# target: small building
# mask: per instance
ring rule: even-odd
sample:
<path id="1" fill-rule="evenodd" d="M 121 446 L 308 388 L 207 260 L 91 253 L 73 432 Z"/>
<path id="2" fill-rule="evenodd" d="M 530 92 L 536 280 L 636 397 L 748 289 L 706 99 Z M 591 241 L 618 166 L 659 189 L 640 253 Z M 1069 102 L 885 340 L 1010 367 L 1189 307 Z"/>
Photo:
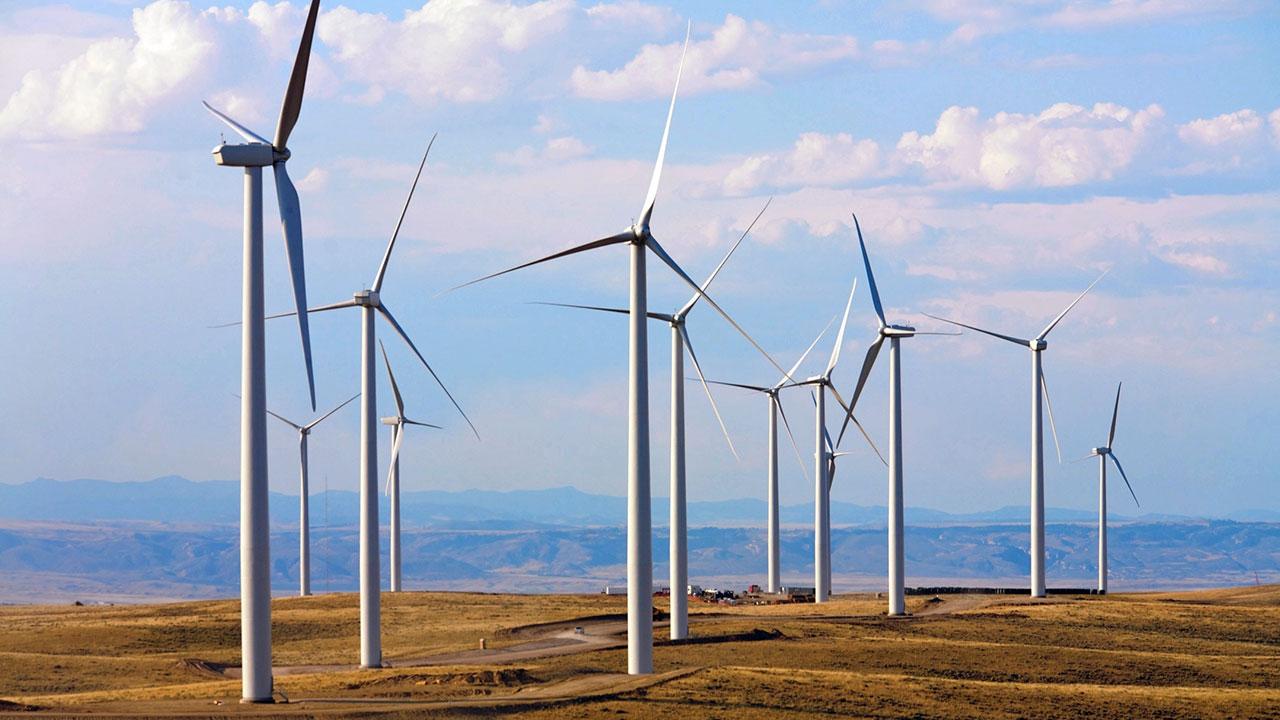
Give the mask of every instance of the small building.
<path id="1" fill-rule="evenodd" d="M 627 594 L 627 589 L 625 585 L 606 585 L 603 591 L 603 594 L 609 596 L 619 596 Z"/>

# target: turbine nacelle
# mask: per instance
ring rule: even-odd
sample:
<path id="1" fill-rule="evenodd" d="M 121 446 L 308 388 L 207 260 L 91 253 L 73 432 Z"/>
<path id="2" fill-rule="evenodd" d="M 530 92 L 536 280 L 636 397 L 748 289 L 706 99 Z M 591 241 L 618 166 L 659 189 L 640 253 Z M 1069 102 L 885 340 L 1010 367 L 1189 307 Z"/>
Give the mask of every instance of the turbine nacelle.
<path id="1" fill-rule="evenodd" d="M 384 417 L 380 419 L 381 424 L 390 426 L 394 426 L 402 424 L 402 419 L 399 417 L 390 416 L 392 417 Z"/>
<path id="2" fill-rule="evenodd" d="M 1102 447 L 1097 447 L 1092 449 L 1092 454 L 1095 456 L 1104 456 L 1110 453 L 1110 448 Z"/>
<path id="3" fill-rule="evenodd" d="M 1047 341 L 1043 339 L 1032 339 L 1027 342 L 1030 349 L 1035 352 L 1040 352 L 1046 349 L 1048 345 Z"/>
<path id="4" fill-rule="evenodd" d="M 359 307 L 365 307 L 376 308 L 381 307 L 380 296 L 377 291 L 367 290 L 363 290 L 354 294 L 353 299 L 354 304 Z"/>
<path id="5" fill-rule="evenodd" d="M 271 145 L 263 143 L 227 144 L 223 143 L 212 151 L 216 164 L 220 166 L 239 167 L 270 167 L 278 161 L 278 154 Z"/>
<path id="6" fill-rule="evenodd" d="M 912 337 L 917 333 L 914 327 L 902 325 L 888 325 L 880 329 L 880 334 L 885 337 L 896 337 L 900 338 L 907 337 Z"/>

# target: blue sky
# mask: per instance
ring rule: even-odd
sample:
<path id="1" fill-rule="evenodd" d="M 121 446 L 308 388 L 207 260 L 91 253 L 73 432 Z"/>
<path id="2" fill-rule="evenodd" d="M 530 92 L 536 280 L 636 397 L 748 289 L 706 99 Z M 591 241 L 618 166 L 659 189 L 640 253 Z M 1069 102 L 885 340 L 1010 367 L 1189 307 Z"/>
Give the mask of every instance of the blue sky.
<path id="1" fill-rule="evenodd" d="M 1272 358 L 1280 345 L 1280 260 L 1273 231 L 1280 219 L 1280 25 L 1274 5 L 1251 2 L 1134 1 L 705 3 L 436 1 L 324 4 L 304 112 L 291 142 L 306 227 L 309 295 L 316 302 L 343 300 L 370 282 L 419 157 L 431 133 L 440 133 L 386 281 L 384 297 L 474 419 L 484 439 L 477 443 L 406 349 L 384 333 L 412 414 L 447 428 L 410 437 L 403 452 L 407 488 L 528 488 L 567 484 L 619 495 L 625 491 L 625 326 L 620 320 L 529 306 L 535 300 L 615 304 L 625 301 L 626 251 L 599 251 L 439 298 L 437 292 L 478 275 L 625 227 L 643 199 L 686 22 L 693 36 L 653 228 L 691 275 L 704 276 L 769 196 L 773 205 L 715 285 L 715 295 L 781 362 L 788 365 L 840 308 L 859 266 L 848 213 L 858 211 L 892 318 L 934 328 L 922 312 L 954 316 L 1016 335 L 1033 334 L 1104 268 L 1112 272 L 1054 333 L 1045 363 L 1066 457 L 1103 442 L 1116 381 L 1126 381 L 1116 448 L 1148 511 L 1215 515 L 1246 507 L 1277 508 L 1279 392 Z M 239 317 L 241 179 L 209 157 L 223 130 L 198 104 L 206 98 L 264 134 L 271 130 L 301 27 L 302 3 L 98 2 L 51 4 L 17 1 L 0 8 L 0 329 L 7 350 L 0 387 L 0 481 L 91 476 L 123 481 L 174 473 L 201 480 L 237 477 L 238 332 L 206 328 Z M 979 335 L 912 339 L 904 348 L 907 504 L 960 511 L 1027 502 L 1028 353 Z M 763 496 L 764 403 L 756 397 L 716 392 L 742 462 L 728 454 L 705 400 L 689 388 L 690 498 Z M 336 404 L 358 389 L 357 317 L 337 312 L 313 320 L 320 405 Z M 743 382 L 773 382 L 772 368 L 703 307 L 689 325 L 708 375 Z M 301 421 L 308 415 L 295 327 L 285 322 L 268 330 L 270 406 Z M 333 488 L 355 488 L 357 420 L 348 409 L 316 433 L 312 469 Z M 666 490 L 668 335 L 652 328 L 654 492 Z M 833 495 L 863 504 L 884 503 L 884 469 L 852 441 Z M 1049 465 L 1047 502 L 1081 508 L 1095 504 L 1094 465 Z M 849 387 L 875 327 L 863 280 L 836 382 Z M 291 305 L 277 225 L 267 216 L 268 307 Z M 858 413 L 879 443 L 886 443 L 886 369 L 878 366 Z M 272 487 L 290 492 L 297 474 L 290 431 L 272 427 Z M 803 453 L 812 453 L 813 420 L 807 397 L 787 399 Z M 681 304 L 687 293 L 654 266 L 651 298 L 657 309 Z M 784 457 L 784 501 L 803 502 L 813 494 L 792 457 Z"/>

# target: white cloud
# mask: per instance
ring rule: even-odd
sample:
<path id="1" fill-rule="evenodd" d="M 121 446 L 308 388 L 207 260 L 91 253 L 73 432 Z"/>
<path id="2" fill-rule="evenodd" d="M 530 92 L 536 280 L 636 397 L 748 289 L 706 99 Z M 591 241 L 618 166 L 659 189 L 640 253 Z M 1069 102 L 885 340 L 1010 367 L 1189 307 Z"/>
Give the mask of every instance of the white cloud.
<path id="1" fill-rule="evenodd" d="M 858 42 L 850 35 L 785 34 L 760 21 L 751 22 L 729 14 L 722 25 L 714 30 L 709 39 L 690 42 L 681 81 L 681 91 L 690 94 L 718 90 L 746 88 L 763 83 L 766 78 L 858 58 Z M 604 100 L 626 100 L 669 95 L 683 48 L 682 41 L 663 45 L 645 45 L 635 57 L 619 70 L 590 70 L 584 66 L 575 67 L 570 82 L 573 90 L 578 96 Z"/>
<path id="2" fill-rule="evenodd" d="M 132 19 L 133 36 L 104 39 L 91 43 L 84 52 L 54 71 L 35 71 L 25 74 L 21 85 L 0 110 L 0 135 L 39 139 L 141 131 L 156 104 L 202 70 L 215 51 L 213 22 L 220 14 L 216 11 L 199 12 L 181 0 L 160 0 L 133 12 Z"/>
<path id="3" fill-rule="evenodd" d="M 1081 0 L 1076 0 L 1045 17 L 1042 23 L 1048 26 L 1081 29 L 1131 24 L 1239 12 L 1242 2 L 1220 2 L 1208 3 L 1197 0 L 1105 0 L 1101 2 Z"/>
<path id="4" fill-rule="evenodd" d="M 1241 144 L 1257 140 L 1261 135 L 1264 119 L 1252 109 L 1243 109 L 1238 111 L 1224 114 L 1211 118 L 1194 120 L 1178 127 L 1178 136 L 1185 142 L 1207 146 L 1218 146 L 1226 144 Z"/>
<path id="5" fill-rule="evenodd" d="M 1061 187 L 1109 179 L 1128 166 L 1144 145 L 1154 124 L 1163 117 L 1163 110 L 1155 104 L 1137 112 L 1114 104 L 1098 103 L 1090 109 L 1060 102 L 1035 115 L 1001 112 L 983 121 L 976 108 L 954 106 L 943 112 L 932 135 L 906 132 L 897 143 L 898 161 L 921 168 L 927 177 L 942 181 L 981 185 L 996 190 L 1020 187 Z"/>
<path id="6" fill-rule="evenodd" d="M 1201 252 L 1171 251 L 1163 254 L 1163 259 L 1173 264 L 1202 273 L 1214 275 L 1227 275 L 1230 269 L 1227 263 L 1223 260 L 1210 254 Z"/>
<path id="7" fill-rule="evenodd" d="M 490 101 L 506 92 L 512 57 L 564 30 L 575 10 L 572 0 L 544 0 L 522 6 L 505 0 L 432 0 L 418 10 L 406 12 L 402 21 L 394 21 L 381 14 L 363 13 L 341 6 L 323 15 L 317 31 L 321 40 L 333 50 L 333 57 L 346 71 L 347 79 L 396 90 L 420 102 L 442 99 L 458 102 Z"/>
<path id="8" fill-rule="evenodd" d="M 1280 107 L 1270 113 L 1268 117 L 1273 142 L 1280 147 Z"/>
<path id="9" fill-rule="evenodd" d="M 925 12 L 935 18 L 956 25 L 947 40 L 950 45 L 967 45 L 984 38 L 1030 27 L 1044 27 L 1077 31 L 1137 24 L 1245 14 L 1259 6 L 1246 0 L 1225 0 L 1221 2 L 1200 2 L 1196 0 L 1034 0 L 1022 0 L 1017 2 L 982 0 L 922 0 L 919 4 Z"/>
<path id="10" fill-rule="evenodd" d="M 671 7 L 654 5 L 635 0 L 621 0 L 613 3 L 600 3 L 585 9 L 586 15 L 593 23 L 611 28 L 621 28 L 644 31 L 653 34 L 659 34 L 669 31 L 677 25 L 679 17 Z"/>
<path id="11" fill-rule="evenodd" d="M 555 132 L 561 127 L 561 123 L 553 116 L 546 114 L 540 114 L 537 118 L 536 122 L 532 129 L 535 133 L 545 135 Z"/>
<path id="12" fill-rule="evenodd" d="M 812 185 L 842 185 L 872 176 L 879 170 L 881 163 L 879 146 L 873 141 L 866 139 L 855 140 L 851 135 L 842 133 L 833 135 L 812 132 L 802 134 L 788 153 L 750 156 L 727 174 L 723 184 L 726 194 L 739 195 L 753 192 L 762 186 L 789 187 Z"/>
<path id="13" fill-rule="evenodd" d="M 542 162 L 553 163 L 564 162 L 585 157 L 591 154 L 593 148 L 574 136 L 562 136 L 548 139 L 540 150 L 528 145 L 523 146 L 512 152 L 498 154 L 497 159 L 500 163 L 522 166 L 527 166 Z"/>

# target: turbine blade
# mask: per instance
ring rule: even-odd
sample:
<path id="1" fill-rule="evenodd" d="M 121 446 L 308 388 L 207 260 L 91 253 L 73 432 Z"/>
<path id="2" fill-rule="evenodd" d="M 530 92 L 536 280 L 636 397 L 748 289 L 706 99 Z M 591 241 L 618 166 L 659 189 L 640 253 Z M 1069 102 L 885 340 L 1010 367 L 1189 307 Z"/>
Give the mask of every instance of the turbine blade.
<path id="1" fill-rule="evenodd" d="M 388 355 L 385 349 L 385 345 L 379 339 L 379 344 L 384 360 L 397 409 L 397 415 L 402 418 L 405 412 L 405 408 L 401 393 L 399 389 L 390 364 Z"/>
<path id="2" fill-rule="evenodd" d="M 308 308 L 307 313 L 315 313 L 348 307 L 353 307 L 357 305 L 354 300 L 347 300 L 336 303 Z M 297 314 L 296 310 L 264 316 L 264 320 L 270 320 L 293 316 Z M 211 329 L 218 329 L 242 325 L 241 321 L 224 323 L 208 326 Z"/>
<path id="3" fill-rule="evenodd" d="M 381 288 L 394 246 L 406 215 L 432 146 L 437 134 L 433 134 L 422 159 L 396 224 L 372 285 L 370 289 L 374 292 L 379 292 Z"/>
<path id="4" fill-rule="evenodd" d="M 771 364 L 790 379 L 790 374 L 784 369 L 714 300 L 700 288 L 662 247 L 652 235 L 647 235 L 646 243 L 650 250 L 675 272 L 677 276 L 698 293 L 723 318 L 759 352 Z"/>
<path id="5" fill-rule="evenodd" d="M 302 104 L 309 60 L 318 12 L 319 0 L 312 0 L 300 42 L 296 59 L 284 99 L 273 145 L 278 150 L 285 150 L 290 135 L 298 119 Z"/>
<path id="6" fill-rule="evenodd" d="M 425 427 L 436 429 L 443 429 L 441 426 L 429 423 L 404 418 L 400 421 L 404 424 Z"/>
<path id="7" fill-rule="evenodd" d="M 302 312 L 307 308 L 303 238 L 299 201 L 296 190 L 288 175 L 284 162 L 278 162 L 273 167 L 280 213 L 293 289 L 295 304 L 302 343 L 312 410 L 316 408 L 314 374 L 309 329 L 308 313 Z"/>
<path id="8" fill-rule="evenodd" d="M 712 380 L 705 380 L 704 378 L 703 382 L 716 385 L 739 388 L 749 390 L 760 392 L 768 392 L 769 388 L 759 386 Z M 697 382 L 693 379 L 690 379 L 689 382 Z"/>
<path id="9" fill-rule="evenodd" d="M 844 313 L 837 335 L 836 342 L 831 355 L 824 377 L 829 379 L 838 362 L 842 347 L 853 297 L 857 286 L 857 279 L 855 278 L 853 283 L 851 289 Z"/>
<path id="10" fill-rule="evenodd" d="M 887 462 L 870 436 L 865 429 L 853 414 L 852 408 L 846 404 L 834 386 L 828 386 L 828 388 L 836 400 L 845 411 L 847 416 L 859 430 L 868 444 L 883 464 L 887 467 Z"/>
<path id="11" fill-rule="evenodd" d="M 382 315 L 402 339 L 410 348 L 429 372 L 457 410 L 471 428 L 477 439 L 480 438 L 478 431 L 470 419 L 462 409 L 457 401 L 434 370 L 429 364 L 385 305 L 380 305 L 379 310 Z"/>
<path id="12" fill-rule="evenodd" d="M 739 238 L 729 250 L 702 285 L 701 290 L 705 292 L 732 255 L 742 243 L 768 207 L 772 200 L 771 196 Z M 692 297 L 679 311 L 676 315 L 686 316 L 702 296 L 696 292 Z"/>
<path id="13" fill-rule="evenodd" d="M 737 452 L 719 410 L 696 355 L 690 337 L 682 323 L 679 327 L 679 331 L 696 372 L 700 380 L 705 393 L 731 452 L 737 460 L 741 462 L 741 457 Z"/>
<path id="14" fill-rule="evenodd" d="M 1127 477 L 1118 459 L 1113 452 L 1109 452 L 1108 455 L 1116 466 L 1119 471 L 1137 506 L 1140 508 L 1140 504 Z"/>
<path id="15" fill-rule="evenodd" d="M 1118 414 L 1118 408 L 1122 383 L 1118 384 L 1113 415 L 1108 436 L 1107 447 L 1112 448 L 1116 431 Z"/>
<path id="16" fill-rule="evenodd" d="M 851 410 L 855 408 L 883 344 L 884 336 L 879 334 L 868 350 L 855 389 L 850 406 Z M 841 442 L 849 424 L 851 415 L 847 415 L 837 437 L 837 446 Z"/>
<path id="17" fill-rule="evenodd" d="M 778 383 L 774 388 L 781 387 L 784 382 L 789 379 L 793 379 L 794 374 L 797 372 L 807 357 L 816 345 L 835 321 L 835 316 L 833 316 L 819 334 L 815 338 L 789 371 Z"/>
<path id="18" fill-rule="evenodd" d="M 266 408 L 266 412 L 270 415 L 274 417 L 297 430 L 303 430 L 304 428 L 282 416 Z"/>
<path id="19" fill-rule="evenodd" d="M 536 301 L 529 304 L 555 307 L 590 310 L 595 311 L 627 315 L 631 314 L 628 309 L 563 303 L 539 301 Z"/>
<path id="20" fill-rule="evenodd" d="M 627 230 L 616 235 L 596 240 L 500 271 L 462 284 L 451 288 L 439 294 L 451 292 L 518 270 L 574 254 L 624 242 L 630 242 L 635 240 L 635 235 L 633 231 Z"/>
<path id="21" fill-rule="evenodd" d="M 655 203 L 666 153 L 674 110 L 684 63 L 685 55 L 687 51 L 691 29 L 691 21 L 687 28 L 685 42 L 677 72 L 676 80 L 670 104 L 658 155 L 645 201 L 639 216 L 639 227 L 647 228 Z"/>
<path id="22" fill-rule="evenodd" d="M 884 329 L 887 325 L 881 301 L 870 263 L 858 220 L 855 213 L 853 216 L 855 227 L 868 280 L 870 293 L 872 297 L 873 304 L 879 323 L 880 328 Z"/>
<path id="23" fill-rule="evenodd" d="M 1090 453 L 1082 457 L 1078 458 L 1068 461 L 1068 464 L 1075 464 L 1097 457 L 1098 453 L 1090 451 Z"/>
<path id="24" fill-rule="evenodd" d="M 1065 316 L 1068 312 L 1076 306 L 1084 297 L 1109 271 L 1109 268 L 1100 275 L 1065 309 L 1035 338 L 1038 340 L 1043 340 Z"/>
<path id="25" fill-rule="evenodd" d="M 316 426 L 359 397 L 359 392 L 342 403 L 335 407 L 324 415 L 307 425 L 305 429 L 311 429 Z"/>
<path id="26" fill-rule="evenodd" d="M 403 439 L 404 433 L 403 428 L 398 426 L 393 426 L 394 441 L 391 453 L 386 485 L 384 495 L 389 495 L 391 487 L 391 482 L 396 466 Z"/>
<path id="27" fill-rule="evenodd" d="M 775 402 L 795 455 L 803 476 L 807 480 L 807 469 L 806 464 L 800 451 L 795 437 L 793 433 L 780 398 L 775 394 L 772 401 Z"/>
<path id="28" fill-rule="evenodd" d="M 999 333 L 945 318 L 927 313 L 922 313 L 927 317 L 961 327 L 976 331 L 991 336 L 1024 346 L 1029 346 L 1031 341 Z"/>
<path id="29" fill-rule="evenodd" d="M 270 145 L 269 141 L 253 132 L 243 125 L 224 113 L 216 109 L 205 101 L 201 101 L 206 109 L 239 135 L 246 141 Z"/>
<path id="30" fill-rule="evenodd" d="M 1051 428 L 1059 463 L 1062 463 L 1061 449 L 1057 432 L 1052 405 L 1044 373 L 1042 368 L 1040 374 L 1040 382 L 1044 395 L 1050 421 Z"/>

